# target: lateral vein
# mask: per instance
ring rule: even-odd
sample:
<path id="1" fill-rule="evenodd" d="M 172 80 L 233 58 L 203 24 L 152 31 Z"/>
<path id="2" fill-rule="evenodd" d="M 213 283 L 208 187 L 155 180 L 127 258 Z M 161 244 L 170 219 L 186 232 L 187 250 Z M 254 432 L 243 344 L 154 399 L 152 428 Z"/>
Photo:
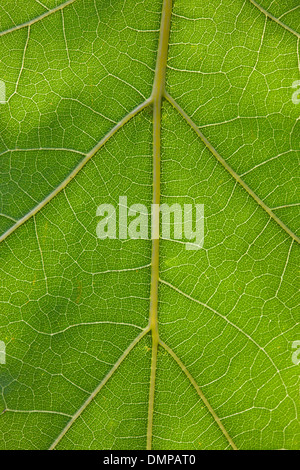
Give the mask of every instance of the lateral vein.
<path id="1" fill-rule="evenodd" d="M 243 180 L 228 164 L 225 160 L 217 151 L 203 134 L 195 123 L 181 107 L 173 97 L 166 92 L 165 93 L 165 97 L 170 104 L 174 107 L 196 133 L 200 138 L 205 145 L 215 157 L 230 174 L 246 191 L 265 211 L 289 236 L 300 244 L 300 238 L 289 229 L 275 213 L 271 210 Z"/>
<path id="2" fill-rule="evenodd" d="M 99 151 L 101 147 L 105 145 L 112 136 L 132 118 L 145 108 L 152 102 L 149 98 L 139 105 L 130 112 L 109 131 L 97 144 L 89 153 L 85 154 L 85 156 L 72 172 L 68 175 L 66 179 L 61 182 L 59 186 L 58 186 L 42 201 L 29 212 L 20 219 L 11 227 L 3 234 L 0 237 L 0 243 L 3 241 L 20 226 L 41 210 L 47 204 L 61 191 L 70 183 L 79 172 L 94 155 Z"/>
<path id="3" fill-rule="evenodd" d="M 273 360 L 264 347 L 263 347 L 258 343 L 246 332 L 236 324 L 231 321 L 227 316 L 223 315 L 216 310 L 211 307 L 206 303 L 202 302 L 181 290 L 172 284 L 162 279 L 159 280 L 159 281 L 177 292 L 181 295 L 194 302 L 206 308 L 225 321 L 243 335 L 259 349 L 268 359 L 274 368 L 279 377 L 283 387 L 284 387 L 287 397 L 292 399 L 295 410 L 295 415 L 297 416 L 297 411 L 296 405 L 294 401 L 290 396 L 286 385 L 282 377 L 280 369 L 278 368 Z"/>
<path id="4" fill-rule="evenodd" d="M 0 37 L 5 35 L 11 32 L 13 32 L 32 25 L 45 18 L 58 11 L 75 2 L 75 0 L 69 0 L 64 3 L 52 9 L 45 12 L 37 17 L 33 19 L 18 25 L 12 27 L 8 29 L 1 32 L 0 33 Z"/>
<path id="5" fill-rule="evenodd" d="M 80 415 L 82 414 L 89 404 L 90 404 L 100 391 L 106 384 L 113 374 L 118 368 L 120 365 L 133 349 L 138 342 L 149 332 L 149 327 L 147 326 L 132 342 L 120 357 L 113 367 L 96 388 L 80 408 L 73 416 L 66 426 L 53 443 L 48 450 L 54 450 L 55 448 Z"/>
<path id="6" fill-rule="evenodd" d="M 164 0 L 162 11 L 159 41 L 157 59 L 152 93 L 150 98 L 153 103 L 153 204 L 160 205 L 160 164 L 161 142 L 161 111 L 162 99 L 165 92 L 165 81 L 169 40 L 171 16 L 172 10 L 172 0 Z M 152 436 L 155 386 L 157 359 L 158 344 L 159 340 L 158 323 L 158 294 L 159 272 L 159 238 L 152 238 L 151 272 L 150 305 L 149 318 L 149 327 L 152 332 L 152 353 L 150 383 L 148 417 L 147 440 L 147 450 L 152 449 Z M 153 221 L 153 233 L 159 233 L 159 217 Z"/>
<path id="7" fill-rule="evenodd" d="M 198 394 L 200 398 L 207 408 L 220 429 L 225 437 L 228 441 L 231 446 L 234 450 L 238 450 L 237 447 L 227 431 L 224 426 L 217 414 L 214 410 L 209 402 L 198 385 L 196 381 L 188 370 L 184 364 L 170 347 L 161 340 L 159 340 L 159 344 L 168 352 L 178 365 L 185 374 L 195 389 Z"/>
<path id="8" fill-rule="evenodd" d="M 272 20 L 297 37 L 300 38 L 300 34 L 281 21 L 281 20 L 277 18 L 265 9 L 259 4 L 254 0 L 249 0 L 251 3 L 267 17 Z"/>

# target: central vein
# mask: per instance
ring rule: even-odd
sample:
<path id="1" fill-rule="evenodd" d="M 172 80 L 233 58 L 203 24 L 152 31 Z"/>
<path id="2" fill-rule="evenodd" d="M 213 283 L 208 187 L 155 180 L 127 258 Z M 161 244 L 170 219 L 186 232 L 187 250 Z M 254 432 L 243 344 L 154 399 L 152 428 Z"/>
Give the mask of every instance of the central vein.
<path id="1" fill-rule="evenodd" d="M 164 0 L 163 4 L 158 51 L 152 94 L 151 96 L 153 105 L 153 204 L 160 205 L 160 165 L 161 143 L 161 113 L 162 101 L 165 91 L 165 80 L 171 16 L 172 6 L 172 0 Z M 153 416 L 157 355 L 159 339 L 158 324 L 158 294 L 159 272 L 159 238 L 152 240 L 151 279 L 150 303 L 149 324 L 152 334 L 152 355 L 150 385 L 147 438 L 147 449 L 150 450 L 152 445 L 152 438 Z M 158 227 L 153 227 L 153 233 L 159 233 L 159 217 L 154 218 L 152 223 L 156 223 Z"/>

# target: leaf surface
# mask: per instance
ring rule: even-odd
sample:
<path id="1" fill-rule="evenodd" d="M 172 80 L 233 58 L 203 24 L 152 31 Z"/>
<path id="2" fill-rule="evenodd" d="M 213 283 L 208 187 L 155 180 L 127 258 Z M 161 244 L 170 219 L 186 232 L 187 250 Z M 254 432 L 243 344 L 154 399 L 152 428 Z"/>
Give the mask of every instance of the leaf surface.
<path id="1" fill-rule="evenodd" d="M 62 4 L 57 0 L 18 2 L 6 0 L 0 6 L 0 79 L 6 84 L 6 103 L 0 105 L 0 303 L 0 340 L 6 343 L 6 364 L 0 364 L 0 449 L 298 449 L 300 445 L 299 364 L 292 361 L 294 342 L 300 339 L 299 316 L 299 105 L 292 101 L 293 83 L 299 79 L 300 30 L 298 1 L 290 0 L 282 2 L 229 0 L 201 2 L 147 0 L 141 1 L 69 0 Z M 205 204 L 205 238 L 202 250 L 186 250 L 184 241 L 173 239 L 98 239 L 96 209 L 102 204 L 118 205 L 120 195 L 127 197 L 128 205 L 144 204 L 150 214 L 151 203 Z"/>

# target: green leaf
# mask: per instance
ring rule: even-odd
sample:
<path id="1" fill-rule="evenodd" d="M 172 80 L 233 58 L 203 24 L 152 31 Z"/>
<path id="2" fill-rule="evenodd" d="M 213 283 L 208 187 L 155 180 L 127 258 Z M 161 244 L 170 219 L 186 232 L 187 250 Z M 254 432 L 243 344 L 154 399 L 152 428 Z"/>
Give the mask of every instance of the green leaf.
<path id="1" fill-rule="evenodd" d="M 299 199 L 299 108 L 296 83 L 299 79 L 300 26 L 298 1 L 244 0 L 203 1 L 153 0 L 112 2 L 80 0 L 2 1 L 0 9 L 0 79 L 2 83 L 0 105 L 0 288 L 0 359 L 0 448 L 11 449 L 300 449 L 299 361 L 296 346 L 300 339 L 299 316 Z M 150 214 L 151 204 L 205 204 L 205 241 L 201 250 L 186 250 L 183 239 L 97 239 L 97 208 L 102 204 L 118 205 L 120 195 L 127 197 L 128 205 L 144 204 Z"/>

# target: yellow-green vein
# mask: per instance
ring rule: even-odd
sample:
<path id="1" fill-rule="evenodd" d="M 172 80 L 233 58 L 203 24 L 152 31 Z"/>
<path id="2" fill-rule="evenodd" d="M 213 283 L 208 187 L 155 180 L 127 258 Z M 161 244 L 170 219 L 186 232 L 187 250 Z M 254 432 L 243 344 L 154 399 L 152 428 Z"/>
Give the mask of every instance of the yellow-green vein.
<path id="1" fill-rule="evenodd" d="M 35 18 L 26 22 L 12 27 L 6 30 L 0 32 L 0 37 L 12 32 L 16 31 L 21 29 L 32 25 L 43 19 L 56 12 L 62 9 L 75 2 L 75 0 L 69 0 L 64 3 L 52 9 L 47 11 Z"/>
<path id="2" fill-rule="evenodd" d="M 120 357 L 113 367 L 87 399 L 78 411 L 74 415 L 59 435 L 52 444 L 48 450 L 54 450 L 55 448 L 77 419 L 84 411 L 97 395 L 100 391 L 106 384 L 111 377 L 120 365 L 129 354 L 135 346 L 149 331 L 149 327 L 146 327 L 132 342 Z"/>
<path id="3" fill-rule="evenodd" d="M 138 114 L 141 110 L 145 109 L 151 102 L 149 98 L 139 105 L 130 112 L 109 131 L 97 144 L 93 149 L 91 149 L 74 169 L 51 193 L 29 212 L 20 219 L 3 234 L 0 237 L 0 243 L 3 241 L 20 226 L 41 210 L 47 204 L 61 191 L 70 183 L 79 172 L 94 155 L 99 151 L 101 147 L 105 145 L 111 137 L 133 117 Z M 54 151 L 57 149 L 53 149 Z"/>
<path id="4" fill-rule="evenodd" d="M 168 48 L 172 7 L 172 0 L 164 0 L 162 12 L 159 42 L 155 74 L 151 99 L 153 103 L 153 203 L 158 207 L 160 200 L 160 167 L 161 137 L 161 110 L 162 100 L 165 90 L 165 80 Z M 151 275 L 150 304 L 149 319 L 149 326 L 152 332 L 152 354 L 149 399 L 147 439 L 147 450 L 151 449 L 152 445 L 152 438 L 153 418 L 157 355 L 159 337 L 158 326 L 158 293 L 159 271 L 159 213 L 152 219 L 152 234 L 156 236 L 152 240 Z"/>
<path id="5" fill-rule="evenodd" d="M 161 340 L 159 340 L 159 344 L 166 350 L 175 361 L 187 377 L 195 389 L 199 396 L 202 401 L 205 405 L 215 421 L 225 437 L 228 441 L 231 446 L 234 450 L 237 450 L 237 447 L 230 436 L 222 423 L 220 419 L 212 407 L 195 380 L 186 367 L 171 348 Z"/>
<path id="6" fill-rule="evenodd" d="M 196 133 L 202 141 L 215 157 L 222 165 L 231 175 L 246 191 L 266 212 L 292 239 L 300 243 L 300 238 L 289 229 L 281 220 L 256 194 L 243 180 L 228 164 L 207 139 L 202 133 L 198 127 L 194 122 L 180 106 L 166 91 L 165 97 L 168 101 L 179 113 L 186 121 Z"/>
<path id="7" fill-rule="evenodd" d="M 299 38 L 300 38 L 300 34 L 281 21 L 281 20 L 277 18 L 269 12 L 266 10 L 259 4 L 254 0 L 249 0 L 258 10 L 271 20 L 275 22 L 294 35 Z"/>

